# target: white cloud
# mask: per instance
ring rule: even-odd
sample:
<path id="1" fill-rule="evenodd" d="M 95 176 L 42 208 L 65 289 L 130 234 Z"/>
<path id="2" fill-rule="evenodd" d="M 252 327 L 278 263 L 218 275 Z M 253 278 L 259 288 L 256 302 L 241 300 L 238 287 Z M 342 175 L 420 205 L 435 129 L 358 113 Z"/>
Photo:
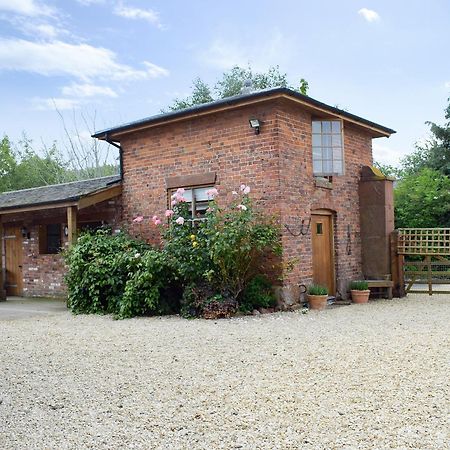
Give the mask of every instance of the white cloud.
<path id="1" fill-rule="evenodd" d="M 75 97 L 88 97 L 105 96 L 114 98 L 117 97 L 117 93 L 110 88 L 110 87 L 94 85 L 92 84 L 86 83 L 84 84 L 73 84 L 62 88 L 62 93 L 64 96 Z"/>
<path id="2" fill-rule="evenodd" d="M 144 62 L 144 69 L 139 69 L 117 62 L 116 54 L 110 50 L 100 47 L 96 47 L 86 44 L 69 44 L 61 41 L 47 42 L 35 42 L 19 39 L 0 39 L 0 70 L 8 70 L 23 71 L 40 74 L 46 76 L 69 75 L 87 82 L 95 78 L 114 80 L 140 80 L 169 75 L 168 70 L 148 62 Z"/>
<path id="3" fill-rule="evenodd" d="M 54 9 L 48 6 L 41 2 L 37 2 L 34 0 L 0 0 L 0 11 L 5 11 L 18 14 L 29 16 L 50 16 L 54 14 Z"/>
<path id="4" fill-rule="evenodd" d="M 358 14 L 362 16 L 366 21 L 371 22 L 379 21 L 380 20 L 380 16 L 379 15 L 376 11 L 365 8 L 363 8 L 358 11 Z"/>
<path id="5" fill-rule="evenodd" d="M 120 2 L 114 9 L 114 14 L 128 19 L 139 20 L 144 20 L 148 22 L 153 25 L 157 26 L 158 28 L 162 28 L 158 13 L 151 9 L 143 9 L 127 6 Z"/>
<path id="6" fill-rule="evenodd" d="M 258 70 L 265 70 L 272 65 L 280 65 L 290 61 L 292 54 L 292 46 L 289 40 L 279 31 L 276 31 L 266 37 L 265 41 L 246 39 L 239 39 L 234 40 L 229 37 L 215 39 L 206 50 L 201 52 L 199 55 L 200 60 L 208 65 L 215 67 L 222 70 L 227 70 L 236 65 L 245 66 L 250 63 L 253 69 Z"/>
<path id="7" fill-rule="evenodd" d="M 448 89 L 450 89 L 450 81 L 448 81 L 444 83 L 444 87 Z"/>
<path id="8" fill-rule="evenodd" d="M 56 109 L 60 111 L 67 110 L 72 110 L 78 108 L 80 105 L 80 101 L 76 99 L 58 98 L 33 98 L 32 101 L 34 108 L 41 111 L 48 110 L 54 110 Z"/>
<path id="9" fill-rule="evenodd" d="M 28 35 L 34 37 L 40 37 L 49 40 L 53 40 L 62 35 L 66 35 L 70 34 L 67 30 L 47 23 L 33 23 L 32 21 L 22 20 L 16 24 L 16 28 L 18 28 L 23 32 Z"/>

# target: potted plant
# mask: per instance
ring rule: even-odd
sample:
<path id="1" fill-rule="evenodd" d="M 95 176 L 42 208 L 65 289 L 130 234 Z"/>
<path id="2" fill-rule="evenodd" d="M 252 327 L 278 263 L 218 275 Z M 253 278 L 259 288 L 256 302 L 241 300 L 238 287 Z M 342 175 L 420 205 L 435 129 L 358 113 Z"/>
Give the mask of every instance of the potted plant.
<path id="1" fill-rule="evenodd" d="M 313 284 L 308 287 L 307 292 L 307 297 L 310 309 L 319 310 L 323 310 L 327 305 L 328 291 L 327 287 L 321 285 Z"/>
<path id="2" fill-rule="evenodd" d="M 370 291 L 368 286 L 368 282 L 363 280 L 359 280 L 357 281 L 352 281 L 350 285 L 351 294 L 353 303 L 367 303 L 369 299 Z"/>

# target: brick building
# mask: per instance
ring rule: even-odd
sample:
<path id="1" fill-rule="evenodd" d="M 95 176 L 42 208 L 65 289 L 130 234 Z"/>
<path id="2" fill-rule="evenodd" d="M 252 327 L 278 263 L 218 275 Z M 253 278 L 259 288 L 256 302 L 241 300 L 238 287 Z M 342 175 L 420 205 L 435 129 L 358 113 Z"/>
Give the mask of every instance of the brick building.
<path id="1" fill-rule="evenodd" d="M 120 198 L 121 188 L 119 175 L 89 180 L 2 193 L 0 197 L 0 220 L 2 236 L 2 289 L 4 294 L 14 296 L 63 296 L 65 292 L 63 279 L 65 271 L 64 263 L 60 251 L 70 243 L 78 230 L 95 227 L 103 224 L 118 225 L 120 221 Z"/>
<path id="2" fill-rule="evenodd" d="M 345 296 L 349 280 L 369 275 L 363 269 L 363 242 L 365 237 L 361 232 L 361 214 L 364 209 L 359 193 L 362 166 L 372 166 L 372 138 L 389 137 L 395 131 L 285 88 L 276 88 L 236 96 L 187 109 L 163 114 L 98 132 L 93 137 L 112 143 L 121 149 L 122 221 L 131 227 L 133 218 L 139 215 L 149 218 L 155 214 L 162 215 L 167 207 L 170 190 L 184 187 L 192 199 L 194 209 L 202 207 L 206 188 L 215 186 L 223 196 L 245 183 L 252 187 L 252 197 L 263 210 L 276 216 L 282 232 L 284 266 L 292 263 L 293 269 L 284 273 L 279 293 L 285 304 L 292 304 L 299 299 L 299 285 L 315 281 L 328 286 L 331 294 L 340 293 Z M 385 255 L 389 252 L 385 239 L 393 227 L 392 201 L 388 194 L 383 205 L 387 219 L 377 232 L 383 243 L 378 251 Z M 152 242 L 158 238 L 155 227 L 135 229 Z M 377 271 L 376 276 L 389 275 L 389 267 L 387 263 Z"/>

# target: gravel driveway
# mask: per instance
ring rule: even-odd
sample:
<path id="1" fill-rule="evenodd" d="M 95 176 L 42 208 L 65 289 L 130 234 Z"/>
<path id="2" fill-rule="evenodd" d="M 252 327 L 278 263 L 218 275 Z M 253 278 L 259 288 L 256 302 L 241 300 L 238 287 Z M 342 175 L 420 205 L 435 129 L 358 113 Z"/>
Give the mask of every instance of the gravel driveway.
<path id="1" fill-rule="evenodd" d="M 338 307 L 319 313 L 279 313 L 218 321 L 186 320 L 177 317 L 147 318 L 118 321 L 103 316 L 72 316 L 69 312 L 0 322 L 0 449 L 367 449 L 448 449 L 449 349 L 450 297 L 411 295 L 406 299 Z"/>

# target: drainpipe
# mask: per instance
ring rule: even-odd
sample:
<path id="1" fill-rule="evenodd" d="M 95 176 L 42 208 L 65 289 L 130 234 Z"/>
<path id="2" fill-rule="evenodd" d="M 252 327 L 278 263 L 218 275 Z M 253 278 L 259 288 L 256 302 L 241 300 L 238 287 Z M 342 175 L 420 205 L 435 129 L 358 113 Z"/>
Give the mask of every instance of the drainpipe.
<path id="1" fill-rule="evenodd" d="M 119 170 L 121 182 L 123 179 L 123 150 L 120 144 L 118 144 L 108 138 L 108 134 L 106 132 L 105 137 L 105 141 L 109 144 L 119 149 Z"/>

